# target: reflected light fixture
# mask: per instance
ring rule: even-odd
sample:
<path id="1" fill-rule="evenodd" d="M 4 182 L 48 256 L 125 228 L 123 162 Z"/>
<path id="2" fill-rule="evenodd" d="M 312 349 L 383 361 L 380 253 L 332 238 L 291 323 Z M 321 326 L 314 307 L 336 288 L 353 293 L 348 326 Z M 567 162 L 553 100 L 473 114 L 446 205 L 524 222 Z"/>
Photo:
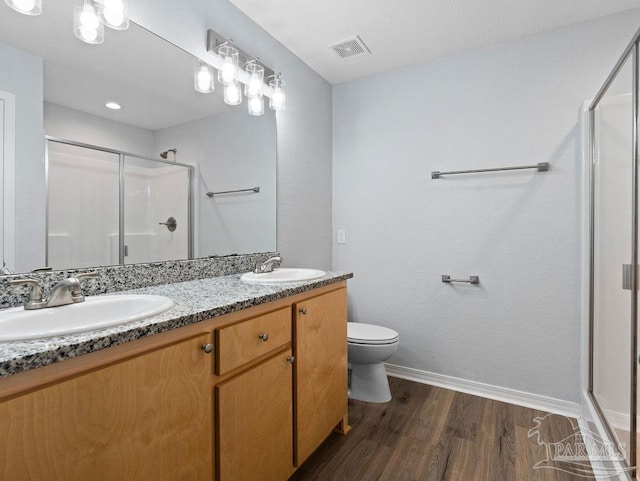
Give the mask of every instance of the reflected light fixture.
<path id="1" fill-rule="evenodd" d="M 121 105 L 116 102 L 110 101 L 105 104 L 106 107 L 112 110 L 119 110 L 122 108 Z"/>
<path id="2" fill-rule="evenodd" d="M 227 41 L 218 48 L 218 54 L 222 60 L 222 64 L 218 71 L 218 81 L 224 85 L 230 85 L 236 83 L 237 79 L 238 65 L 238 59 L 239 57 L 238 50 L 234 47 L 230 45 L 231 41 Z"/>
<path id="3" fill-rule="evenodd" d="M 224 86 L 224 103 L 231 105 L 239 105 L 242 101 L 242 90 L 238 82 L 236 82 Z"/>
<path id="4" fill-rule="evenodd" d="M 207 32 L 206 51 L 212 55 L 211 64 L 218 70 L 217 74 L 218 82 L 224 85 L 224 102 L 230 105 L 236 105 L 242 103 L 242 90 L 247 98 L 248 113 L 253 116 L 259 116 L 264 114 L 265 106 L 265 97 L 269 97 L 269 108 L 276 111 L 286 109 L 286 96 L 283 88 L 285 84 L 279 72 L 275 72 L 263 63 L 233 43 L 231 39 L 226 39 L 210 29 Z M 268 85 L 264 83 L 266 78 L 269 82 Z"/>
<path id="5" fill-rule="evenodd" d="M 269 101 L 269 106 L 272 110 L 279 111 L 286 109 L 286 95 L 283 89 L 284 83 L 280 77 L 280 72 L 276 72 L 273 76 L 272 80 L 269 82 L 269 86 L 273 89 L 273 93 Z"/>
<path id="6" fill-rule="evenodd" d="M 74 33 L 76 37 L 85 42 L 91 44 L 100 44 L 104 42 L 104 26 L 100 21 L 98 13 L 98 6 L 96 2 L 92 0 L 74 0 Z"/>
<path id="7" fill-rule="evenodd" d="M 214 76 L 213 67 L 199 60 L 195 64 L 194 79 L 194 86 L 195 90 L 201 93 L 209 93 L 213 92 L 215 87 L 214 82 Z"/>
<path id="8" fill-rule="evenodd" d="M 100 0 L 99 11 L 99 17 L 101 22 L 107 27 L 118 30 L 126 30 L 129 26 L 128 9 L 127 0 Z"/>
<path id="9" fill-rule="evenodd" d="M 248 98 L 247 106 L 248 104 L 248 111 L 249 115 L 256 116 L 260 116 L 264 114 L 264 102 L 263 98 L 258 96 Z"/>
<path id="10" fill-rule="evenodd" d="M 5 0 L 6 4 L 13 9 L 18 12 L 27 15 L 37 15 L 41 14 L 42 10 L 42 0 Z"/>

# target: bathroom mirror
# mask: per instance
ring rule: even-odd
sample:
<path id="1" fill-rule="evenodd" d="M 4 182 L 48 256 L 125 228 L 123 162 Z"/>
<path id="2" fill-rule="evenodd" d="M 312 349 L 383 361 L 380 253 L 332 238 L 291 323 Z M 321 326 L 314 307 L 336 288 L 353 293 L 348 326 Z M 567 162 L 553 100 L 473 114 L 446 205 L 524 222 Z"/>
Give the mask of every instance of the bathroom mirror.
<path id="1" fill-rule="evenodd" d="M 104 44 L 90 45 L 82 42 L 73 35 L 73 0 L 45 2 L 42 14 L 34 17 L 19 14 L 0 1 L 0 115 L 5 134 L 0 152 L 7 152 L 6 146 L 13 141 L 15 180 L 3 188 L 3 198 L 10 200 L 3 210 L 4 254 L 8 267 L 17 272 L 25 272 L 47 266 L 46 249 L 54 235 L 56 245 L 64 233 L 48 231 L 49 216 L 48 193 L 55 187 L 46 183 L 59 182 L 60 176 L 46 175 L 46 136 L 133 154 L 152 160 L 162 160 L 159 153 L 165 153 L 166 160 L 196 166 L 193 187 L 193 231 L 194 257 L 276 251 L 276 126 L 274 113 L 267 108 L 263 117 L 248 116 L 246 102 L 235 107 L 223 103 L 221 84 L 210 94 L 202 94 L 194 90 L 195 57 L 134 23 L 125 31 L 106 30 Z M 157 234 L 167 239 L 167 214 L 162 219 L 148 219 L 136 239 Z M 66 201 L 86 207 L 86 215 L 91 215 L 90 196 L 103 183 L 94 181 L 94 189 L 77 189 L 78 197 L 68 196 Z M 88 260 L 81 267 L 105 265 L 109 261 Z M 121 110 L 108 110 L 106 102 L 118 102 Z M 77 231 L 82 231 L 83 217 L 73 219 Z M 14 124 L 13 139 L 6 136 L 8 122 Z M 146 195 L 152 197 L 172 190 L 170 186 Z M 186 219 L 177 218 L 177 231 L 186 227 Z M 207 196 L 206 192 L 226 192 L 236 190 L 243 192 Z M 187 257 L 185 251 L 179 256 L 171 253 L 168 258 Z M 73 268 L 81 265 L 60 265 L 55 268 Z M 62 190 L 75 191 L 72 182 Z M 108 208 L 117 212 L 119 206 L 115 203 Z M 171 203 L 171 196 L 159 202 Z M 114 232 L 105 232 L 112 240 Z M 71 241 L 65 249 L 74 249 Z"/>

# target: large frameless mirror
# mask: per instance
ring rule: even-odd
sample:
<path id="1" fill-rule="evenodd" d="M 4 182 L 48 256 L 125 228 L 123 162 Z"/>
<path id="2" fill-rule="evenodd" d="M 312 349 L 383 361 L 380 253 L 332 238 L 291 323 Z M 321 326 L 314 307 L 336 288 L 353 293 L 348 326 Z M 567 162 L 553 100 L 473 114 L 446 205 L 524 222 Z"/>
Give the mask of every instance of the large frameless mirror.
<path id="1" fill-rule="evenodd" d="M 135 175 L 124 176 L 125 191 L 134 210 L 125 212 L 125 263 L 154 261 L 190 257 L 176 237 L 193 235 L 194 257 L 270 251 L 276 250 L 276 116 L 268 108 L 261 117 L 249 116 L 245 105 L 226 106 L 220 84 L 211 95 L 194 91 L 194 56 L 133 23 L 127 31 L 107 31 L 103 45 L 87 45 L 73 35 L 73 0 L 64 0 L 44 4 L 42 14 L 35 17 L 18 14 L 0 2 L 0 120 L 2 163 L 12 160 L 14 171 L 3 180 L 3 253 L 6 265 L 17 273 L 45 267 L 61 268 L 88 267 L 117 263 L 114 244 L 119 231 L 99 228 L 80 214 L 99 219 L 104 205 L 95 189 L 102 189 L 113 204 L 113 187 L 96 173 L 97 166 L 110 162 L 94 153 L 87 155 L 93 162 L 77 163 L 74 172 L 86 181 L 82 187 L 60 169 L 45 171 L 46 136 L 113 151 L 130 153 L 146 166 L 129 166 L 130 171 L 158 174 L 167 164 L 153 164 L 157 159 L 196 167 L 192 195 L 194 220 L 188 233 L 186 212 L 175 198 L 182 196 L 182 180 L 157 186 L 147 176 L 144 194 Z M 166 220 L 174 216 L 178 227 L 172 234 L 175 252 L 150 244 L 142 258 L 129 249 L 140 251 L 148 240 L 170 243 Z M 63 221 L 47 201 L 74 204 L 73 215 Z M 119 204 L 109 205 L 111 216 L 118 215 Z M 117 102 L 120 110 L 108 110 L 107 102 Z M 162 206 L 174 203 L 176 215 Z M 85 251 L 75 252 L 73 246 L 85 244 Z M 60 251 L 50 251 L 55 244 Z M 146 201 L 145 209 L 137 208 Z"/>

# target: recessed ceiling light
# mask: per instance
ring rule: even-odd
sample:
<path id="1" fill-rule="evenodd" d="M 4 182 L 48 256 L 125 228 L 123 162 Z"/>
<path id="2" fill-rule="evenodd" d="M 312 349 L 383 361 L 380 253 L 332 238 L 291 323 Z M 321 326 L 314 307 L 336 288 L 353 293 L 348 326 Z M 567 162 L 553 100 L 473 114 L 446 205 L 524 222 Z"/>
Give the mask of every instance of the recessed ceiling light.
<path id="1" fill-rule="evenodd" d="M 115 102 L 108 102 L 104 105 L 108 108 L 114 110 L 119 110 L 121 109 L 121 105 Z"/>

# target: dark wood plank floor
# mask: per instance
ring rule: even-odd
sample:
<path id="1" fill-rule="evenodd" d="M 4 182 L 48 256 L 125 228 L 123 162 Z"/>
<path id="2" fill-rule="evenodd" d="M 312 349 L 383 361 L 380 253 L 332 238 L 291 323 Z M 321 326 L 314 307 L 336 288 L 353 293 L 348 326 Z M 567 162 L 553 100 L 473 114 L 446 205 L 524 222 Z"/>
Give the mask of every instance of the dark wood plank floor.
<path id="1" fill-rule="evenodd" d="M 489 481 L 583 481 L 589 477 L 574 475 L 559 469 L 533 468 L 538 463 L 547 459 L 547 447 L 537 441 L 558 442 L 573 435 L 576 421 L 560 416 L 548 416 L 540 427 L 540 436 L 529 437 L 529 431 L 537 425 L 535 418 L 544 418 L 548 413 L 395 378 L 389 378 L 393 400 L 386 404 L 373 404 L 349 400 L 349 420 L 353 429 L 346 437 L 334 432 L 325 442 L 300 468 L 289 481 L 441 481 L 458 480 Z"/>

